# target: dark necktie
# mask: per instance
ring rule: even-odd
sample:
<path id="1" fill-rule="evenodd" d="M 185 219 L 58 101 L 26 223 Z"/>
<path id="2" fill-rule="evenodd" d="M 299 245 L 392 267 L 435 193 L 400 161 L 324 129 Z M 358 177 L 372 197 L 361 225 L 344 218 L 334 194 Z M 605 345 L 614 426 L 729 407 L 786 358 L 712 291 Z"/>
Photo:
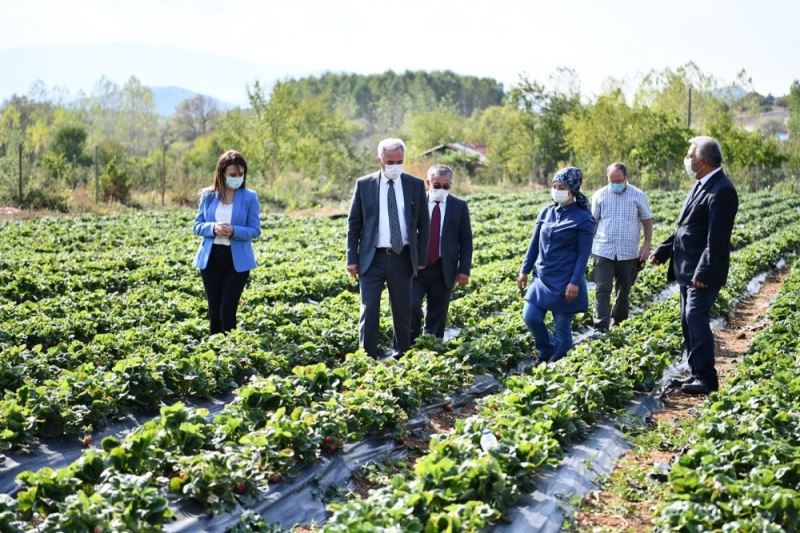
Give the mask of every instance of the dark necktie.
<path id="1" fill-rule="evenodd" d="M 694 186 L 688 194 L 683 207 L 680 214 L 679 218 L 682 219 L 684 214 L 690 203 L 691 203 L 700 187 L 700 182 L 701 181 L 697 180 Z"/>
<path id="2" fill-rule="evenodd" d="M 699 190 L 701 187 L 701 181 L 697 180 L 695 185 L 692 190 L 688 202 L 691 202 L 697 194 Z"/>
<path id="3" fill-rule="evenodd" d="M 394 180 L 389 180 L 388 183 L 389 186 L 387 199 L 390 231 L 390 242 L 392 250 L 399 255 L 403 249 L 403 244 L 396 198 L 394 186 Z"/>
<path id="4" fill-rule="evenodd" d="M 441 219 L 440 202 L 437 201 L 433 209 L 430 222 L 429 243 L 427 255 L 427 265 L 431 265 L 439 259 L 440 255 L 440 235 Z"/>

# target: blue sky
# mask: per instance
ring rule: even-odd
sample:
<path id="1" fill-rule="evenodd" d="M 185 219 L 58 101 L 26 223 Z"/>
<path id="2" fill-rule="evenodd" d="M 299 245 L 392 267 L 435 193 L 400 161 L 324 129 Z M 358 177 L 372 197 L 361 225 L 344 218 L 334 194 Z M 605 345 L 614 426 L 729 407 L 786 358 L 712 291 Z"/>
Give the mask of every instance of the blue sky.
<path id="1" fill-rule="evenodd" d="M 510 86 L 523 73 L 543 81 L 560 66 L 576 70 L 586 96 L 600 92 L 607 77 L 627 80 L 632 85 L 649 69 L 674 68 L 691 60 L 724 83 L 731 82 L 742 68 L 747 70 L 757 91 L 784 94 L 793 80 L 800 77 L 800 0 L 671 0 L 525 1 L 493 0 L 489 2 L 345 0 L 248 1 L 244 0 L 0 0 L 0 52 L 27 46 L 73 46 L 123 42 L 172 47 L 234 59 L 251 64 L 276 66 L 290 73 L 331 70 L 366 73 L 410 69 L 449 69 L 460 73 L 494 77 Z M 219 74 L 198 69 L 196 73 L 177 76 L 180 65 L 166 65 L 141 80 L 150 85 L 172 85 L 171 76 L 196 90 L 208 85 L 204 79 Z M 226 94 L 213 95 L 238 102 L 244 100 L 247 79 L 225 80 Z M 7 87 L 31 83 L 4 70 L 1 74 Z M 47 85 L 62 84 L 73 90 L 86 83 L 76 80 L 43 80 Z M 88 73 L 98 79 L 102 73 Z"/>

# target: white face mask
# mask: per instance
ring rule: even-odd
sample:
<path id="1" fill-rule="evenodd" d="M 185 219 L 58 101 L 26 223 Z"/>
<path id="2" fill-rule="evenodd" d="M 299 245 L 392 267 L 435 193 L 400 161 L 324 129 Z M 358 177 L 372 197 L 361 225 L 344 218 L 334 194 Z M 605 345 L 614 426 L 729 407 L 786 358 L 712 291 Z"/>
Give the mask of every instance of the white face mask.
<path id="1" fill-rule="evenodd" d="M 551 196 L 554 201 L 560 205 L 564 205 L 569 199 L 570 192 L 567 190 L 551 189 Z"/>
<path id="2" fill-rule="evenodd" d="M 403 164 L 396 164 L 394 165 L 384 165 L 383 173 L 386 178 L 393 181 L 399 179 L 403 170 Z"/>
<path id="3" fill-rule="evenodd" d="M 226 187 L 233 189 L 237 189 L 241 187 L 244 181 L 244 175 L 240 176 L 226 176 L 225 181 Z"/>
<path id="4" fill-rule="evenodd" d="M 444 202 L 448 195 L 449 191 L 441 188 L 439 189 L 432 188 L 429 193 L 431 200 L 437 202 Z"/>
<path id="5" fill-rule="evenodd" d="M 688 157 L 684 159 L 684 165 L 686 174 L 690 177 L 695 178 L 696 178 L 697 174 L 697 171 L 693 170 L 692 167 L 692 160 Z"/>

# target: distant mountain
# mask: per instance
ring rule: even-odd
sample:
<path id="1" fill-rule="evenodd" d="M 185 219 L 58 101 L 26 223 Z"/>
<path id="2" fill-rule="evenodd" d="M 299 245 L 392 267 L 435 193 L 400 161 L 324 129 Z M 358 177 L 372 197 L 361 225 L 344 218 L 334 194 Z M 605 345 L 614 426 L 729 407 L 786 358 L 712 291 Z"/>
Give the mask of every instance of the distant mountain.
<path id="1" fill-rule="evenodd" d="M 180 103 L 184 100 L 196 97 L 201 94 L 181 87 L 170 86 L 166 87 L 149 87 L 153 92 L 156 108 L 158 115 L 166 117 L 172 114 Z M 220 111 L 224 111 L 236 107 L 236 105 L 216 99 L 207 95 L 202 95 L 213 100 Z"/>
<path id="2" fill-rule="evenodd" d="M 747 91 L 741 87 L 733 85 L 729 86 L 721 87 L 717 88 L 712 91 L 713 96 L 718 98 L 734 100 L 735 101 L 740 99 L 747 95 Z"/>
<path id="3" fill-rule="evenodd" d="M 153 87 L 189 87 L 198 92 L 235 105 L 247 105 L 247 86 L 258 80 L 267 90 L 279 79 L 316 74 L 292 65 L 257 64 L 234 58 L 196 52 L 176 47 L 166 47 L 132 43 L 110 43 L 84 46 L 41 46 L 12 48 L 0 51 L 0 102 L 14 94 L 27 94 L 34 82 L 41 79 L 48 89 L 58 87 L 66 89 L 73 97 L 80 91 L 90 94 L 100 78 L 104 76 L 121 85 L 134 75 L 144 84 Z"/>

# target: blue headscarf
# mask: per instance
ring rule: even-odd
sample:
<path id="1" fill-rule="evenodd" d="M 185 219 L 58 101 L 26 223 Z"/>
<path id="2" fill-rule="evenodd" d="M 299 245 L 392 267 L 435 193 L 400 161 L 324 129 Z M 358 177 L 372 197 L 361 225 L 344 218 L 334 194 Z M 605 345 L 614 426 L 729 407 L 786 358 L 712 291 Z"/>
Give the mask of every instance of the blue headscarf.
<path id="1" fill-rule="evenodd" d="M 575 197 L 577 205 L 582 208 L 591 211 L 589 200 L 583 193 L 579 192 L 583 177 L 580 169 L 576 167 L 566 167 L 558 172 L 553 178 L 553 182 L 562 182 L 572 192 Z"/>

